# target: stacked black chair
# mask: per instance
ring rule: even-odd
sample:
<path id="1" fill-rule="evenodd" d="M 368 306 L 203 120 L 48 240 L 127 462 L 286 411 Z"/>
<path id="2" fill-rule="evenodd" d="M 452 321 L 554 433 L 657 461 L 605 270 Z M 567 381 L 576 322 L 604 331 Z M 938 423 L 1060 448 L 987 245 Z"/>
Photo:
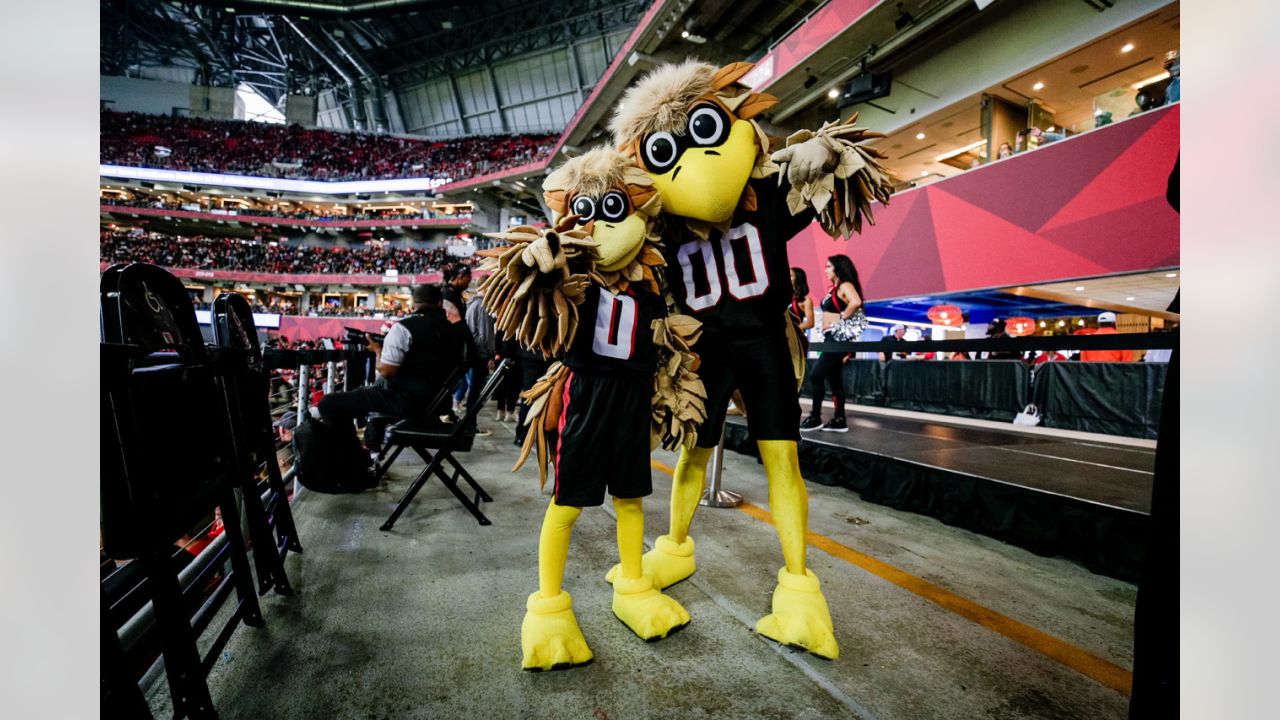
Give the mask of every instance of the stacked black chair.
<path id="1" fill-rule="evenodd" d="M 224 385 L 233 422 L 236 427 L 235 437 L 245 442 L 238 455 L 242 462 L 240 477 L 246 513 L 255 550 L 253 554 L 260 594 L 274 586 L 277 593 L 291 595 L 292 591 L 282 562 L 288 551 L 302 552 L 277 458 L 268 396 L 270 379 L 262 360 L 261 350 L 250 306 L 243 296 L 236 293 L 224 293 L 215 300 L 212 313 L 213 340 L 228 370 Z M 265 468 L 267 489 L 265 501 L 256 478 L 260 470 Z"/>
<path id="2" fill-rule="evenodd" d="M 116 598 L 104 593 L 104 619 L 111 613 L 111 630 L 122 627 L 121 615 L 150 601 L 152 624 L 140 623 L 144 639 L 119 646 L 125 656 L 156 646 L 162 652 L 175 717 L 216 718 L 206 677 L 238 623 L 263 626 L 234 494 L 243 463 L 238 456 L 241 448 L 224 385 L 225 370 L 205 348 L 188 294 L 180 281 L 157 266 L 136 263 L 109 267 L 102 277 L 100 319 L 101 331 L 101 538 L 104 555 L 115 560 L 132 560 L 121 570 L 132 570 L 137 580 L 116 584 Z M 189 569 L 186 589 L 174 560 L 174 546 L 191 528 L 221 509 L 225 535 L 205 551 L 213 561 Z M 121 674 L 103 664 L 103 698 L 136 703 L 137 694 L 119 685 Z M 234 591 L 234 608 L 202 657 L 196 643 Z M 116 649 L 108 643 L 102 650 L 106 661 L 114 659 Z"/>
<path id="3" fill-rule="evenodd" d="M 510 359 L 503 359 L 490 376 L 473 405 L 469 407 L 460 422 L 447 423 L 431 416 L 403 420 L 392 425 L 387 429 L 386 446 L 396 448 L 396 455 L 405 447 L 413 449 L 427 464 L 397 504 L 381 530 L 390 531 L 398 519 L 429 478 L 435 475 L 471 513 L 483 527 L 492 523 L 479 508 L 479 502 L 493 502 L 491 498 L 453 455 L 458 452 L 471 451 L 476 434 L 479 413 L 510 369 Z M 468 497 L 457 485 L 459 479 L 465 481 L 475 493 L 475 498 Z M 443 468 L 446 462 L 452 470 L 452 475 Z"/>

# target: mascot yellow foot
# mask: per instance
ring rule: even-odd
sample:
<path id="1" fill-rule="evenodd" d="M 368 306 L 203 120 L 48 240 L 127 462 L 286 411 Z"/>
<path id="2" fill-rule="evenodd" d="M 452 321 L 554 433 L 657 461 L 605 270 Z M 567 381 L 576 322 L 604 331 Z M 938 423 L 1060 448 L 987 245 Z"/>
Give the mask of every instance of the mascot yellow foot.
<path id="1" fill-rule="evenodd" d="M 536 671 L 549 670 L 561 670 L 589 663 L 594 657 L 580 630 L 573 612 L 570 594 L 562 590 L 559 595 L 549 598 L 542 596 L 540 592 L 535 592 L 528 597 L 527 612 L 522 624 L 521 637 L 523 657 L 522 666 L 524 670 Z"/>
<path id="2" fill-rule="evenodd" d="M 815 655 L 832 660 L 838 659 L 839 651 L 833 632 L 833 626 L 827 603 L 821 592 L 818 577 L 810 570 L 806 569 L 804 576 L 788 573 L 785 568 L 779 570 L 778 583 L 772 597 L 772 613 L 760 619 L 756 625 L 756 632 L 782 644 L 799 647 Z"/>
<path id="3" fill-rule="evenodd" d="M 614 583 L 613 612 L 625 624 L 641 638 L 647 641 L 655 641 L 663 638 L 687 625 L 691 621 L 687 611 L 674 599 L 661 593 L 649 575 L 643 575 L 639 578 L 616 578 Z"/>
<path id="4" fill-rule="evenodd" d="M 660 589 L 665 589 L 691 576 L 695 572 L 694 540 L 688 536 L 683 543 L 675 543 L 668 534 L 657 538 L 654 549 L 644 554 L 642 558 L 642 573 L 653 577 L 654 585 Z M 612 584 L 621 572 L 621 564 L 612 567 L 605 577 Z"/>

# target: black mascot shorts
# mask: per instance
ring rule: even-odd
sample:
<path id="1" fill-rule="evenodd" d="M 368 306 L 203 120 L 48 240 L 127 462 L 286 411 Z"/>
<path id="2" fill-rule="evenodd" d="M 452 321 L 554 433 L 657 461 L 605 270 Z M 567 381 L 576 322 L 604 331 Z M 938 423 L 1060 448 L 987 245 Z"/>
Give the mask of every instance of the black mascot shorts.
<path id="1" fill-rule="evenodd" d="M 565 384 L 559 430 L 554 495 L 556 503 L 563 506 L 584 507 L 603 505 L 606 489 L 613 497 L 625 499 L 644 497 L 652 493 L 650 462 L 650 427 L 652 384 L 647 376 L 608 376 L 592 375 L 572 370 Z"/>
<path id="2" fill-rule="evenodd" d="M 697 447 L 714 448 L 722 438 L 727 406 L 735 388 L 739 390 L 746 406 L 748 428 L 752 440 L 799 440 L 798 416 L 800 412 L 797 385 L 786 335 L 779 333 L 742 340 L 704 334 L 693 349 L 701 357 L 698 372 L 707 392 L 707 419 L 698 429 Z"/>

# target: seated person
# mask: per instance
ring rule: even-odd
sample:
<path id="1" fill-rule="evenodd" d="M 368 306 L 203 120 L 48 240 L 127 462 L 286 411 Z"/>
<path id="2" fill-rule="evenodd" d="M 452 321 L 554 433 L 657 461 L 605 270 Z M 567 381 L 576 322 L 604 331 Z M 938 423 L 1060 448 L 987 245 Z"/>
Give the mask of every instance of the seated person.
<path id="1" fill-rule="evenodd" d="M 347 391 L 326 395 L 317 406 L 319 416 L 327 424 L 350 427 L 353 420 L 375 412 L 400 417 L 409 417 L 421 414 L 453 370 L 464 360 L 464 342 L 450 325 L 442 307 L 442 290 L 436 285 L 420 285 L 413 289 L 413 312 L 391 327 L 382 344 L 370 337 L 370 348 L 375 352 L 375 366 L 379 377 L 374 384 Z M 366 446 L 371 453 L 380 452 L 385 423 L 371 422 L 364 433 Z"/>
<path id="2" fill-rule="evenodd" d="M 905 339 L 905 326 L 898 324 L 894 324 L 891 335 L 882 339 L 882 342 L 907 342 Z M 902 352 L 880 352 L 881 361 L 887 361 L 893 359 L 904 359 L 908 357 L 908 353 Z"/>

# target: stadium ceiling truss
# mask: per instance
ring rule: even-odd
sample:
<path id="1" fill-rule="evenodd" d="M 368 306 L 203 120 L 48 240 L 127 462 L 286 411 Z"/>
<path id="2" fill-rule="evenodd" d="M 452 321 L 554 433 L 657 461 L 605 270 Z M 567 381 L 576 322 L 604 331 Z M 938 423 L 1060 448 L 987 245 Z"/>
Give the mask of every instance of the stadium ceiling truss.
<path id="1" fill-rule="evenodd" d="M 374 89 L 396 91 L 425 81 L 635 26 L 651 0 L 514 0 L 365 2 L 269 0 L 172 1 L 160 0 L 101 0 L 100 65 L 101 74 L 174 79 L 204 85 L 231 87 L 247 84 L 277 107 L 286 94 L 314 95 L 333 88 L 341 97 L 359 93 L 362 81 Z"/>

